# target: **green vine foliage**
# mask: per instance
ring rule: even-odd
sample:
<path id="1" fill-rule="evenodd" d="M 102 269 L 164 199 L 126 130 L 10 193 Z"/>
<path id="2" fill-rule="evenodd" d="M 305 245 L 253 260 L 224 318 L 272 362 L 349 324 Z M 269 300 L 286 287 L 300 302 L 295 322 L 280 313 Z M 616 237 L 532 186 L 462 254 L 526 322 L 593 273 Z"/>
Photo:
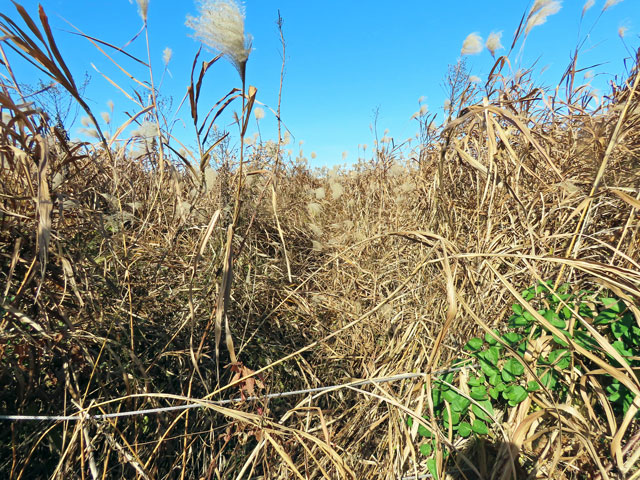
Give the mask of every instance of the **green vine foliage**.
<path id="1" fill-rule="evenodd" d="M 505 333 L 498 331 L 470 339 L 464 347 L 476 367 L 467 375 L 458 377 L 460 371 L 452 371 L 432 382 L 432 396 L 435 416 L 442 431 L 453 430 L 454 439 L 474 436 L 489 437 L 496 412 L 516 407 L 535 392 L 551 394 L 555 402 L 565 402 L 577 374 L 583 373 L 593 367 L 588 360 L 571 349 L 567 339 L 606 360 L 615 368 L 622 367 L 600 345 L 574 312 L 596 329 L 628 363 L 634 369 L 640 369 L 640 329 L 632 313 L 622 300 L 612 295 L 599 296 L 588 290 L 572 292 L 570 284 L 564 284 L 552 293 L 552 280 L 525 289 L 521 294 L 547 321 L 563 334 L 564 338 L 555 335 L 539 323 L 519 302 L 512 305 L 513 314 L 509 317 Z M 602 375 L 599 379 L 616 416 L 624 417 L 634 398 L 633 394 L 616 379 L 608 375 Z M 432 457 L 435 446 L 434 434 L 420 424 L 417 431 L 424 439 L 419 448 L 423 455 Z M 435 460 L 431 457 L 428 461 L 429 470 L 436 477 Z M 469 366 L 469 359 L 454 362 L 453 366 Z M 456 387 L 465 378 L 466 388 Z M 413 418 L 407 418 L 408 426 L 413 425 Z"/>

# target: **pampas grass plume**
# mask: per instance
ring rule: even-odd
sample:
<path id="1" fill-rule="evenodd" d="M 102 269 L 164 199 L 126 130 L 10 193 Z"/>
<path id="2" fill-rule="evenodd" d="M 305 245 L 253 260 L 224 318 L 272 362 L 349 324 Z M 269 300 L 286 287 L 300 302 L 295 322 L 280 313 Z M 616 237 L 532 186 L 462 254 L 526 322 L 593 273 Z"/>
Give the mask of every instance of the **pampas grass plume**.
<path id="1" fill-rule="evenodd" d="M 525 35 L 528 35 L 531 30 L 535 27 L 546 23 L 548 17 L 559 12 L 561 8 L 561 1 L 551 0 L 536 0 L 529 14 L 527 24 L 525 30 Z"/>
<path id="2" fill-rule="evenodd" d="M 80 133 L 85 135 L 91 138 L 99 139 L 100 137 L 97 131 L 98 130 L 87 128 L 83 128 L 79 130 Z"/>
<path id="3" fill-rule="evenodd" d="M 322 206 L 318 203 L 312 202 L 307 205 L 307 209 L 309 216 L 313 218 L 320 214 L 321 210 L 322 212 Z"/>
<path id="4" fill-rule="evenodd" d="M 251 36 L 244 33 L 244 21 L 245 17 L 244 8 L 234 0 L 198 0 L 199 17 L 188 15 L 186 25 L 194 30 L 193 37 L 212 50 L 220 52 L 234 65 L 244 83 L 245 77 L 246 65 L 251 49 Z"/>
<path id="5" fill-rule="evenodd" d="M 389 170 L 389 173 L 393 176 L 397 176 L 401 175 L 405 173 L 404 167 L 400 164 L 396 163 L 394 163 Z"/>
<path id="6" fill-rule="evenodd" d="M 465 39 L 461 51 L 461 55 L 471 55 L 478 54 L 482 51 L 484 47 L 482 38 L 476 33 L 470 33 Z"/>
<path id="7" fill-rule="evenodd" d="M 145 139 L 149 139 L 158 136 L 158 129 L 156 124 L 148 121 L 144 121 L 138 128 L 132 132 L 132 136 L 137 136 L 141 137 Z"/>
<path id="8" fill-rule="evenodd" d="M 138 12 L 141 18 L 146 25 L 147 20 L 147 17 L 149 0 L 136 0 L 136 2 L 138 6 Z"/>
<path id="9" fill-rule="evenodd" d="M 602 12 L 604 12 L 610 8 L 622 2 L 624 0 L 607 0 L 603 8 Z"/>
<path id="10" fill-rule="evenodd" d="M 342 184 L 336 181 L 331 181 L 333 182 L 330 182 L 331 193 L 334 200 L 336 200 L 340 198 L 344 192 L 344 188 L 343 188 Z"/>
<path id="11" fill-rule="evenodd" d="M 172 49 L 168 47 L 166 47 L 163 51 L 163 64 L 166 66 L 164 67 L 168 66 L 169 63 L 172 57 Z"/>
<path id="12" fill-rule="evenodd" d="M 308 225 L 309 229 L 315 237 L 321 237 L 323 232 L 322 228 L 317 225 L 314 223 L 309 223 Z"/>
<path id="13" fill-rule="evenodd" d="M 504 48 L 501 42 L 502 32 L 492 32 L 487 39 L 486 44 L 487 49 L 490 51 L 491 55 L 495 57 L 495 54 L 497 50 Z"/>
<path id="14" fill-rule="evenodd" d="M 595 0 L 587 0 L 584 5 L 582 11 L 582 16 L 584 16 L 587 11 L 594 6 L 595 2 Z"/>
<path id="15" fill-rule="evenodd" d="M 206 167 L 204 174 L 204 178 L 207 191 L 212 191 L 216 188 L 218 175 L 216 171 L 210 167 Z M 186 153 L 182 156 L 186 156 Z"/>

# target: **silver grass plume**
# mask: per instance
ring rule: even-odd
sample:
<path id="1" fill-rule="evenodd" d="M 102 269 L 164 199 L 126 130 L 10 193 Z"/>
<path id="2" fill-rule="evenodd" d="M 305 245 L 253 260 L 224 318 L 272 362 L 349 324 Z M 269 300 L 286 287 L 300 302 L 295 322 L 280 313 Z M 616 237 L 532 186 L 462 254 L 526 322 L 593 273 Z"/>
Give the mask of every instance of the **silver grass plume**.
<path id="1" fill-rule="evenodd" d="M 194 30 L 193 37 L 212 50 L 220 52 L 232 63 L 239 73 L 244 84 L 245 79 L 246 63 L 250 54 L 252 37 L 244 34 L 244 24 L 245 14 L 243 6 L 238 4 L 235 0 L 198 0 L 199 17 L 188 15 L 186 25 Z"/>

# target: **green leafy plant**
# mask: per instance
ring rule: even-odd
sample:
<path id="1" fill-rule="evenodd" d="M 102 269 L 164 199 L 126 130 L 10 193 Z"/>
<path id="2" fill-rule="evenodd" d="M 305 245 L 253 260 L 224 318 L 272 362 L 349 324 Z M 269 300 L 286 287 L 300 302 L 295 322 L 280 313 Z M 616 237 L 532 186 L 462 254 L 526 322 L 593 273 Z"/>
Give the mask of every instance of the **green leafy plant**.
<path id="1" fill-rule="evenodd" d="M 631 311 L 626 306 L 623 301 L 616 298 L 601 298 L 602 303 L 607 307 L 600 312 L 593 321 L 594 325 L 607 326 L 615 339 L 611 344 L 614 349 L 627 360 L 630 366 L 636 370 L 640 369 L 640 328 L 636 322 Z M 605 382 L 607 395 L 616 413 L 626 414 L 634 398 L 633 394 L 617 379 L 607 377 Z M 614 366 L 620 366 L 615 361 Z M 640 414 L 635 417 L 640 418 Z"/>
<path id="2" fill-rule="evenodd" d="M 640 330 L 631 312 L 621 298 L 598 295 L 591 291 L 585 289 L 572 294 L 569 284 L 563 284 L 553 293 L 550 288 L 553 282 L 548 281 L 522 291 L 523 298 L 539 308 L 537 312 L 576 344 L 607 359 L 614 367 L 620 367 L 617 361 L 603 350 L 584 324 L 577 320 L 575 312 L 592 325 L 629 364 L 633 368 L 640 368 Z M 525 334 L 528 339 L 535 340 L 545 335 L 551 335 L 550 348 L 535 359 L 536 373 L 542 384 L 557 395 L 557 401 L 566 400 L 566 379 L 569 375 L 567 369 L 572 368 L 579 372 L 584 372 L 585 367 L 590 367 L 589 362 L 582 358 L 576 358 L 565 338 L 561 338 L 537 324 L 533 316 L 517 303 L 512 306 L 514 314 L 509 318 L 509 325 L 515 334 Z M 624 415 L 633 401 L 633 394 L 615 378 L 607 375 L 601 380 L 606 388 L 608 398 L 616 415 Z M 513 345 L 523 358 L 527 342 L 524 338 Z M 503 335 L 505 341 L 512 332 Z"/>
<path id="3" fill-rule="evenodd" d="M 439 428 L 447 430 L 451 429 L 456 437 L 467 438 L 473 435 L 489 435 L 489 426 L 492 417 L 495 413 L 485 385 L 486 378 L 482 373 L 470 377 L 468 381 L 470 391 L 469 396 L 453 385 L 459 370 L 452 370 L 442 377 L 433 380 L 432 391 L 432 396 L 435 418 L 440 420 Z M 425 439 L 418 449 L 424 456 L 431 457 L 436 447 L 434 434 L 422 425 L 418 425 L 418 434 Z M 438 478 L 436 467 L 435 458 L 428 458 L 427 467 L 434 478 Z M 445 447 L 443 454 L 445 459 L 449 456 L 449 452 Z M 468 362 L 454 363 L 454 368 L 461 366 Z M 410 416 L 407 421 L 410 428 L 413 424 L 413 420 Z M 425 420 L 429 420 L 429 416 L 424 416 Z"/>
<path id="4" fill-rule="evenodd" d="M 571 342 L 611 362 L 614 367 L 621 367 L 601 346 L 589 330 L 577 317 L 576 313 L 597 330 L 634 369 L 640 368 L 640 328 L 624 301 L 614 296 L 599 296 L 587 289 L 572 293 L 570 284 L 564 284 L 553 292 L 551 280 L 526 289 L 520 294 L 551 325 L 564 336 L 559 336 L 547 328 L 519 303 L 512 304 L 513 314 L 509 317 L 506 332 L 496 330 L 481 337 L 471 338 L 464 347 L 476 368 L 467 375 L 461 377 L 457 369 L 432 382 L 432 397 L 435 417 L 443 431 L 451 429 L 457 438 L 489 435 L 495 412 L 517 407 L 533 393 L 544 390 L 558 402 L 565 402 L 571 385 L 571 372 L 585 372 L 592 366 L 589 361 L 571 348 Z M 615 414 L 619 416 L 626 414 L 634 398 L 632 393 L 617 379 L 607 375 L 601 380 Z M 432 456 L 435 446 L 434 434 L 420 424 L 417 432 L 425 439 L 419 448 L 423 455 Z M 467 360 L 463 362 L 454 362 L 454 366 L 469 364 Z M 408 418 L 409 427 L 414 419 Z"/>

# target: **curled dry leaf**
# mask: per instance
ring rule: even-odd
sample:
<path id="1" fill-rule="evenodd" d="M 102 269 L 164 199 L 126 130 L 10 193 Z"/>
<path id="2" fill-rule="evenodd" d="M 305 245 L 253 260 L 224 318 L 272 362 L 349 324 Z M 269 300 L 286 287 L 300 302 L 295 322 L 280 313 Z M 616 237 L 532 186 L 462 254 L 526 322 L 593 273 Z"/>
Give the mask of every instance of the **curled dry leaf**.
<path id="1" fill-rule="evenodd" d="M 236 362 L 225 366 L 235 373 L 230 383 L 234 383 L 243 378 L 250 377 L 237 383 L 242 399 L 245 400 L 249 397 L 253 397 L 258 393 L 257 391 L 263 390 L 265 386 L 261 375 L 253 376 L 255 371 L 243 365 L 242 362 Z"/>

